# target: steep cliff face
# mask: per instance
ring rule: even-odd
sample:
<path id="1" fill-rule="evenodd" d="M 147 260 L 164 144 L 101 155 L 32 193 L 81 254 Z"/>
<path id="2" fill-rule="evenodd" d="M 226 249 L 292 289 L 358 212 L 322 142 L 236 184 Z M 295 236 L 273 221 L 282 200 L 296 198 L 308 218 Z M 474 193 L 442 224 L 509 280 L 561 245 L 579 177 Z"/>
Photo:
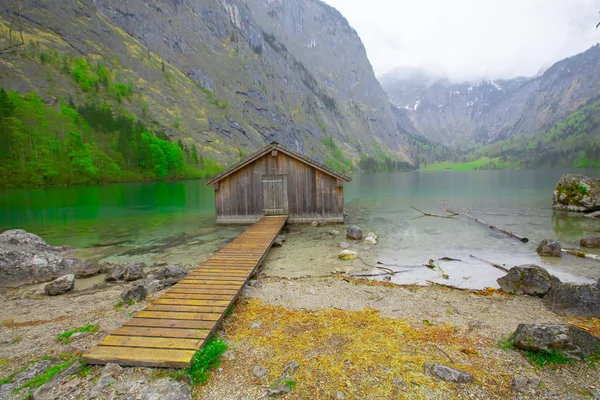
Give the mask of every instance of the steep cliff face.
<path id="1" fill-rule="evenodd" d="M 323 137 L 332 137 L 346 155 L 356 158 L 362 153 L 375 154 L 381 148 L 402 158 L 403 144 L 385 94 L 376 80 L 359 38 L 340 14 L 329 6 L 314 0 L 291 2 L 225 0 L 188 1 L 184 0 L 137 1 L 133 0 L 23 0 L 20 12 L 26 44 L 20 57 L 0 60 L 0 86 L 8 89 L 37 92 L 48 104 L 71 98 L 77 103 L 92 101 L 107 101 L 136 115 L 147 123 L 164 129 L 172 139 L 196 145 L 204 155 L 226 164 L 273 139 L 325 162 L 333 157 L 330 146 L 323 145 Z M 101 87 L 86 89 L 62 66 L 67 58 L 72 64 L 84 60 L 92 71 L 101 64 L 108 67 L 113 80 L 130 88 L 127 96 L 114 98 Z M 13 11 L 8 7 L 0 10 L 1 22 L 6 25 Z"/>
<path id="2" fill-rule="evenodd" d="M 600 45 L 596 45 L 587 51 L 559 62 L 539 76 L 529 78 L 523 77 L 506 80 L 454 83 L 413 70 L 396 70 L 380 78 L 393 104 L 404 111 L 400 112 L 404 126 L 409 119 L 415 130 L 431 140 L 455 147 L 463 145 L 479 145 L 516 136 L 535 133 L 548 128 L 558 120 L 563 118 L 598 96 L 600 92 Z"/>

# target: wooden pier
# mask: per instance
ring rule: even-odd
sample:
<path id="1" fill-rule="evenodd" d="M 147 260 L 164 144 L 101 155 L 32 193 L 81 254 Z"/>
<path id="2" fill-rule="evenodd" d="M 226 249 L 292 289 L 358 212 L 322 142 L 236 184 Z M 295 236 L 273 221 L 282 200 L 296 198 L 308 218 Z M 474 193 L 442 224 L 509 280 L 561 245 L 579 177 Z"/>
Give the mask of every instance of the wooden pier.
<path id="1" fill-rule="evenodd" d="M 83 360 L 90 364 L 104 364 L 112 362 L 127 366 L 188 368 L 195 352 L 204 346 L 206 341 L 217 328 L 228 310 L 236 300 L 240 292 L 262 262 L 276 237 L 287 221 L 288 216 L 268 216 L 262 218 L 216 254 L 208 259 L 181 281 L 170 288 L 159 298 L 154 301 L 119 328 L 106 337 L 102 341 L 83 356 Z"/>

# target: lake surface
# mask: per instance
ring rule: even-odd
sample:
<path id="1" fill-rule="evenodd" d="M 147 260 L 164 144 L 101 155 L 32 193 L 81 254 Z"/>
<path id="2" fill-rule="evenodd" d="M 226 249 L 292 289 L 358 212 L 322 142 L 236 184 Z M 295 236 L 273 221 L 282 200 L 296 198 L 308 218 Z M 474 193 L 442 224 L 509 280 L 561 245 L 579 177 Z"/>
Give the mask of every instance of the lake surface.
<path id="1" fill-rule="evenodd" d="M 561 175 L 568 172 L 600 177 L 600 170 L 539 170 L 356 174 L 350 184 L 345 185 L 345 207 L 348 214 L 347 224 L 357 224 L 380 235 L 379 244 L 365 253 L 363 258 L 371 262 L 381 261 L 401 266 L 402 273 L 395 275 L 394 280 L 403 283 L 424 283 L 428 280 L 466 287 L 498 286 L 494 282 L 503 272 L 471 258 L 470 254 L 508 266 L 529 263 L 543 265 L 564 280 L 589 281 L 600 277 L 600 262 L 567 256 L 557 259 L 541 259 L 535 252 L 535 247 L 543 238 L 552 238 L 561 242 L 564 247 L 577 247 L 578 240 L 584 235 L 600 235 L 600 222 L 571 214 L 555 212 L 551 209 L 553 189 Z M 244 227 L 216 227 L 213 189 L 204 185 L 204 181 L 191 181 L 120 184 L 97 186 L 40 188 L 30 189 L 3 189 L 0 193 L 0 229 L 21 228 L 40 235 L 51 245 L 71 245 L 89 250 L 83 254 L 91 258 L 122 261 L 135 256 L 149 262 L 163 259 L 195 264 L 219 248 L 223 242 L 236 236 Z M 524 244 L 463 218 L 453 220 L 428 217 L 412 219 L 421 216 L 410 205 L 432 213 L 443 214 L 444 203 L 463 211 L 467 210 L 489 223 L 504 227 L 530 239 L 530 243 Z M 441 271 L 418 267 L 425 261 L 443 257 L 458 258 L 463 262 L 439 262 L 449 280 L 443 279 Z M 94 248 L 111 243 L 120 243 L 116 246 Z"/>

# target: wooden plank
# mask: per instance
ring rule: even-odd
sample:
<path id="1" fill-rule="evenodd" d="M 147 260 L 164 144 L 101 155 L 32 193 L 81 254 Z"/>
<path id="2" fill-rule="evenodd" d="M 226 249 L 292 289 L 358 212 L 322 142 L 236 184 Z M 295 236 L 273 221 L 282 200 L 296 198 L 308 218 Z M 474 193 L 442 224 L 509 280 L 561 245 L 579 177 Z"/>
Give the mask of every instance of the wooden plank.
<path id="1" fill-rule="evenodd" d="M 143 348 L 166 349 L 195 350 L 199 348 L 201 341 L 197 339 L 163 338 L 128 336 L 117 336 L 109 335 L 102 340 L 99 345 L 104 346 L 134 347 Z"/>
<path id="2" fill-rule="evenodd" d="M 89 364 L 105 364 L 113 362 L 123 366 L 143 366 L 173 368 L 188 368 L 195 351 L 191 350 L 155 349 L 150 349 L 106 346 L 96 346 L 83 356 L 83 360 Z"/>
<path id="3" fill-rule="evenodd" d="M 173 319 L 188 320 L 211 321 L 218 321 L 222 313 L 204 313 L 182 312 L 173 312 L 153 311 L 149 311 L 143 310 L 138 312 L 136 318 L 161 319 Z"/>
<path id="4" fill-rule="evenodd" d="M 206 329 L 210 330 L 215 326 L 214 321 L 201 321 L 168 319 L 150 319 L 134 317 L 127 321 L 123 326 L 151 327 L 166 328 L 197 329 Z"/>
<path id="5" fill-rule="evenodd" d="M 178 283 L 181 284 L 208 285 L 213 286 L 226 286 L 239 287 L 244 281 L 230 280 L 223 280 L 225 279 L 217 280 L 194 279 L 188 278 L 184 278 Z"/>
<path id="6" fill-rule="evenodd" d="M 206 273 L 194 273 L 188 275 L 186 279 L 199 279 L 203 280 L 236 281 L 243 281 L 247 280 L 248 274 L 243 276 L 229 275 L 226 273 L 212 273 L 214 274 Z"/>
<path id="7" fill-rule="evenodd" d="M 112 335 L 123 336 L 153 337 L 174 338 L 199 339 L 203 339 L 208 336 L 209 330 L 188 329 L 168 328 L 135 327 L 129 326 L 122 326 L 113 332 Z"/>
<path id="8" fill-rule="evenodd" d="M 229 285 L 207 284 L 203 287 L 208 287 L 218 289 L 233 289 L 238 290 L 240 289 L 240 285 Z M 197 288 L 201 286 L 196 283 L 192 282 L 184 282 L 180 281 L 177 285 L 178 287 Z"/>
<path id="9" fill-rule="evenodd" d="M 229 306 L 230 301 L 225 301 L 203 300 L 188 300 L 184 299 L 164 298 L 161 297 L 153 302 L 155 304 L 159 304 L 182 305 L 188 305 L 211 306 Z"/>
<path id="10" fill-rule="evenodd" d="M 157 304 L 150 304 L 143 310 L 150 311 L 160 311 L 183 312 L 201 312 L 222 313 L 226 311 L 227 307 L 224 306 L 220 307 L 198 306 L 175 305 Z"/>
<path id="11" fill-rule="evenodd" d="M 169 292 L 164 294 L 159 299 L 178 299 L 201 300 L 219 300 L 228 301 L 232 300 L 235 294 L 210 294 L 188 293 L 173 293 Z"/>
<path id="12" fill-rule="evenodd" d="M 177 293 L 200 294 L 213 294 L 234 295 L 238 292 L 234 289 L 213 289 L 201 287 L 196 288 L 196 287 L 191 288 L 187 288 L 182 286 L 183 287 L 173 287 L 165 293 Z"/>

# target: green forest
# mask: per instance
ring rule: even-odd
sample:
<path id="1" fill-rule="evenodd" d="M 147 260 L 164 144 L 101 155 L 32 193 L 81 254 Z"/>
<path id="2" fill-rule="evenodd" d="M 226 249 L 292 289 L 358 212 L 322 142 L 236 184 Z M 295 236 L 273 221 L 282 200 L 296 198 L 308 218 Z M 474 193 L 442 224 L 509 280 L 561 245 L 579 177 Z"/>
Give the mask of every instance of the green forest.
<path id="1" fill-rule="evenodd" d="M 214 160 L 202 156 L 195 145 L 186 146 L 181 142 L 171 142 L 163 131 L 153 132 L 142 122 L 124 110 L 116 109 L 106 103 L 92 102 L 76 106 L 71 100 L 62 102 L 52 107 L 47 104 L 35 93 L 21 94 L 0 89 L 0 187 L 18 187 L 93 184 L 173 179 L 200 178 L 215 174 L 222 169 Z M 113 86 L 117 101 L 128 92 L 126 85 Z M 87 84 L 82 77 L 79 83 Z M 87 69 L 80 64 L 80 71 Z M 86 76 L 82 71 L 81 77 Z"/>

